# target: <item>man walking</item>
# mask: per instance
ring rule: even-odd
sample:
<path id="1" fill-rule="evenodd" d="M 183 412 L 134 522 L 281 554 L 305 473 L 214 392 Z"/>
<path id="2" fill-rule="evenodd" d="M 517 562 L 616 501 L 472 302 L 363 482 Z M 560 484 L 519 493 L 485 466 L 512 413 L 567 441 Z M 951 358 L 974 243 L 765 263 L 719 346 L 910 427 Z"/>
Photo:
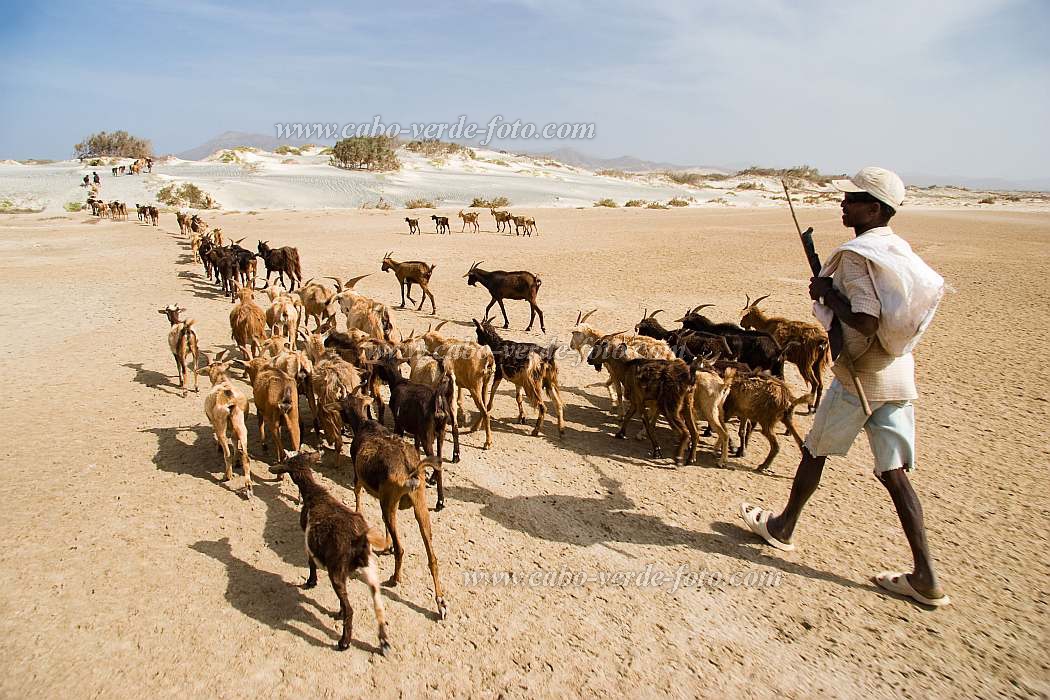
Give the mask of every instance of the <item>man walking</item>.
<path id="1" fill-rule="evenodd" d="M 784 510 L 779 514 L 742 502 L 741 515 L 749 528 L 775 548 L 791 552 L 794 531 L 804 506 L 817 488 L 827 456 L 845 456 L 862 429 L 867 433 L 874 459 L 874 474 L 890 494 L 914 557 L 912 572 L 883 571 L 873 578 L 880 587 L 933 607 L 950 603 L 936 577 L 927 542 L 921 505 L 906 473 L 915 468 L 915 432 L 913 400 L 917 398 L 912 351 L 931 321 L 943 292 L 943 279 L 912 252 L 910 246 L 887 225 L 904 200 L 905 186 L 898 175 L 882 168 L 867 167 L 851 179 L 834 181 L 834 186 L 845 194 L 841 204 L 843 225 L 854 229 L 855 238 L 839 247 L 826 262 L 819 276 L 811 280 L 809 290 L 815 314 L 828 330 L 836 318 L 842 327 L 842 349 L 833 367 L 835 379 L 816 412 Z M 852 375 L 857 377 L 871 406 L 870 417 L 853 389 Z"/>

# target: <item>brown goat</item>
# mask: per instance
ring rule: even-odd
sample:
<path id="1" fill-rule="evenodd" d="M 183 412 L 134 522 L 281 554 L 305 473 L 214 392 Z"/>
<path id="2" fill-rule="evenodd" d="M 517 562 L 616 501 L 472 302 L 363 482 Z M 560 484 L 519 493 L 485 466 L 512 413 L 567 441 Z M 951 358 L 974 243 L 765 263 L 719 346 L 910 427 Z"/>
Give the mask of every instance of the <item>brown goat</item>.
<path id="1" fill-rule="evenodd" d="M 505 226 L 509 234 L 509 228 L 512 216 L 509 212 L 503 211 L 498 211 L 494 208 L 490 208 L 490 212 L 496 221 L 497 227 L 497 232 L 503 232 Z"/>
<path id="2" fill-rule="evenodd" d="M 436 314 L 436 305 L 433 295 L 429 289 L 429 282 L 436 266 L 420 261 L 397 262 L 392 258 L 393 250 L 382 259 L 381 272 L 393 271 L 399 283 L 401 294 L 401 303 L 399 308 L 405 308 L 406 294 L 410 302 L 415 303 L 411 296 L 411 287 L 414 283 L 422 289 L 422 296 L 416 311 L 421 310 L 428 296 L 432 305 L 432 314 Z"/>
<path id="3" fill-rule="evenodd" d="M 498 303 L 505 321 L 504 329 L 509 328 L 509 320 L 503 303 L 504 299 L 517 300 L 526 300 L 530 305 L 530 321 L 525 330 L 530 331 L 537 314 L 540 322 L 541 332 L 545 332 L 543 313 L 535 300 L 543 280 L 532 273 L 525 271 L 486 271 L 478 267 L 482 262 L 475 262 L 464 276 L 471 287 L 481 283 L 490 293 L 491 299 L 485 310 L 484 317 L 488 319 L 488 314 L 493 305 Z"/>
<path id="4" fill-rule="evenodd" d="M 298 389 L 295 378 L 275 366 L 270 358 L 259 356 L 247 363 L 246 370 L 253 388 L 254 398 L 259 421 L 260 439 L 265 447 L 266 436 L 268 431 L 277 462 L 283 462 L 285 457 L 282 436 L 283 429 L 287 429 L 292 450 L 296 452 L 300 449 L 300 432 L 298 402 Z"/>
<path id="5" fill-rule="evenodd" d="M 479 214 L 476 212 L 465 212 L 461 209 L 457 216 L 462 220 L 463 224 L 461 228 L 461 232 L 464 232 L 466 225 L 471 224 L 475 233 L 479 232 L 479 226 L 478 222 Z"/>
<path id="6" fill-rule="evenodd" d="M 740 441 L 736 457 L 743 457 L 751 425 L 757 424 L 770 445 L 770 452 L 758 468 L 759 472 L 769 467 L 779 451 L 779 444 L 775 431 L 778 422 L 783 422 L 801 450 L 803 440 L 794 425 L 792 418 L 795 406 L 813 398 L 808 394 L 794 399 L 789 388 L 783 380 L 762 375 L 736 376 L 725 400 L 722 419 L 723 424 L 733 417 L 740 418 Z"/>
<path id="7" fill-rule="evenodd" d="M 254 302 L 253 291 L 249 288 L 241 288 L 238 293 L 238 297 L 230 314 L 230 322 L 233 339 L 243 353 L 245 360 L 251 360 L 259 353 L 261 342 L 265 336 L 266 319 L 264 310 Z"/>
<path id="8" fill-rule="evenodd" d="M 752 302 L 747 294 L 743 317 L 739 324 L 745 328 L 752 328 L 769 334 L 784 350 L 784 359 L 796 365 L 812 396 L 812 402 L 808 407 L 810 414 L 815 410 L 822 396 L 824 385 L 823 376 L 831 362 L 829 338 L 822 327 L 814 323 L 790 320 L 782 317 L 767 316 L 757 305 L 770 295 L 765 295 Z"/>
<path id="9" fill-rule="evenodd" d="M 370 589 L 377 623 L 380 652 L 385 655 L 390 648 L 386 628 L 384 608 L 379 588 L 378 561 L 372 551 L 372 546 L 382 546 L 385 537 L 379 531 L 369 527 L 362 515 L 351 510 L 333 496 L 314 479 L 312 468 L 319 462 L 319 453 L 312 452 L 294 454 L 285 465 L 270 469 L 276 475 L 289 474 L 299 490 L 302 504 L 300 523 L 303 530 L 310 575 L 302 587 L 308 589 L 316 586 L 318 565 L 325 566 L 334 590 L 340 602 L 340 616 L 343 622 L 342 634 L 337 646 L 340 651 L 350 648 L 353 612 L 347 592 L 347 579 L 358 570 L 362 570 L 364 580 Z"/>
<path id="10" fill-rule="evenodd" d="M 696 379 L 688 365 L 683 360 L 651 360 L 634 356 L 627 345 L 621 342 L 614 344 L 603 338 L 592 347 L 587 362 L 600 371 L 604 363 L 609 366 L 619 365 L 618 374 L 622 377 L 627 397 L 631 400 L 615 438 L 626 439 L 627 426 L 634 414 L 639 413 L 651 443 L 651 455 L 655 458 L 661 457 L 662 453 L 654 432 L 656 417 L 661 413 L 680 437 L 674 460 L 675 464 L 690 464 L 695 457 L 698 441 L 693 404 L 693 392 Z M 646 409 L 648 404 L 654 404 L 656 409 L 651 416 Z"/>
<path id="11" fill-rule="evenodd" d="M 421 236 L 421 231 L 419 225 L 419 218 L 414 218 L 416 219 L 406 217 L 405 220 L 408 224 L 409 228 L 409 235 L 416 234 Z"/>
<path id="12" fill-rule="evenodd" d="M 194 392 L 198 392 L 198 382 L 199 356 L 198 339 L 193 327 L 196 322 L 192 320 L 182 321 L 179 317 L 184 310 L 176 304 L 158 310 L 158 313 L 166 315 L 170 325 L 168 337 L 169 348 L 174 356 L 181 389 L 187 389 L 187 375 L 192 372 L 194 381 Z M 193 361 L 192 370 L 187 367 L 186 357 L 191 357 Z"/>
<path id="13" fill-rule="evenodd" d="M 362 488 L 378 499 L 395 557 L 395 571 L 383 585 L 396 586 L 400 581 L 404 551 L 397 530 L 397 510 L 412 508 L 424 544 L 433 581 L 435 600 L 440 619 L 447 617 L 448 609 L 440 583 L 437 559 L 433 549 L 430 522 L 425 490 L 425 471 L 427 466 L 437 469 L 441 467 L 436 458 L 420 458 L 416 450 L 377 422 L 367 418 L 367 410 L 372 398 L 355 391 L 343 399 L 341 407 L 343 420 L 352 427 L 354 433 L 351 450 L 355 473 L 355 511 L 360 512 Z"/>
<path id="14" fill-rule="evenodd" d="M 439 234 L 443 232 L 450 235 L 449 221 L 448 217 L 433 215 L 430 218 L 435 222 L 436 228 L 436 233 Z"/>

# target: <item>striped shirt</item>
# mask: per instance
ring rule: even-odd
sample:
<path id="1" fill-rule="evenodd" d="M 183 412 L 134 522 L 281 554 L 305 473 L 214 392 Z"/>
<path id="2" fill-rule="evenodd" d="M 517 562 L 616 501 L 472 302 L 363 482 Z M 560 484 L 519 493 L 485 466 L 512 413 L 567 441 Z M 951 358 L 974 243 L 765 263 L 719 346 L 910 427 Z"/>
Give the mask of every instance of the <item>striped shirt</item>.
<path id="1" fill-rule="evenodd" d="M 846 324 L 842 323 L 844 350 L 839 356 L 832 369 L 835 376 L 848 391 L 855 394 L 853 382 L 847 367 L 846 354 L 853 359 L 853 368 L 860 381 L 869 402 L 913 400 L 919 397 L 915 383 L 914 360 L 911 353 L 895 357 L 885 351 L 875 336 L 868 338 Z M 853 312 L 866 314 L 877 318 L 881 317 L 882 309 L 864 258 L 853 251 L 843 251 L 840 265 L 833 276 L 833 287 L 848 298 Z"/>

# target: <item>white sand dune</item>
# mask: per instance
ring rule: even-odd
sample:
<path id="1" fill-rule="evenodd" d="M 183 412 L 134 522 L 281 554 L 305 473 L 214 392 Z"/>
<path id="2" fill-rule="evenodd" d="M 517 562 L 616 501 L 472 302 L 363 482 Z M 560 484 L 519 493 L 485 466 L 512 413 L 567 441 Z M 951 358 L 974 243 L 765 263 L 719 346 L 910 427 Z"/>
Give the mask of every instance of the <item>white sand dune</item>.
<path id="1" fill-rule="evenodd" d="M 111 166 L 132 162 L 126 159 L 94 168 L 74 160 L 27 165 L 13 161 L 0 161 L 0 198 L 19 208 L 57 212 L 68 202 L 82 202 L 87 192 L 80 185 L 84 175 L 97 172 L 103 180 L 102 197 L 132 203 L 155 203 L 157 191 L 169 184 L 193 183 L 211 196 L 223 210 L 315 210 L 368 207 L 382 200 L 398 208 L 411 199 L 426 199 L 443 208 L 467 207 L 475 197 L 506 196 L 514 207 L 590 207 L 598 200 L 609 198 L 621 206 L 630 199 L 664 203 L 675 197 L 689 202 L 691 206 L 758 207 L 780 205 L 783 196 L 776 179 L 756 177 L 729 178 L 701 188 L 675 184 L 659 173 L 631 174 L 625 177 L 612 177 L 541 158 L 478 150 L 474 159 L 464 155 L 430 158 L 402 149 L 397 153 L 403 168 L 394 172 L 347 171 L 332 166 L 318 148 L 298 157 L 253 150 L 220 151 L 199 162 L 169 158 L 156 163 L 153 174 L 112 177 Z M 958 188 L 915 189 L 910 195 L 911 203 L 927 206 L 976 206 L 984 194 Z M 838 196 L 827 187 L 813 185 L 799 192 L 799 204 L 833 204 Z M 1037 194 L 1013 199 L 995 198 L 999 207 L 1041 208 L 1048 205 L 1047 195 Z"/>

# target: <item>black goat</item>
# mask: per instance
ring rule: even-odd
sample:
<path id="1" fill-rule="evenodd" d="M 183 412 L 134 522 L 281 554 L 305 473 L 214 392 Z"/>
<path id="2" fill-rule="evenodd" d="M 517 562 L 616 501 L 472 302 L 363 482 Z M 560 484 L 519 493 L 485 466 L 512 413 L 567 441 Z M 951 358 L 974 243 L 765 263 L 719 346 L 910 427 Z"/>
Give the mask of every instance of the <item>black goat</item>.
<path id="1" fill-rule="evenodd" d="M 265 287 L 269 286 L 271 273 L 277 272 L 281 286 L 284 286 L 284 274 L 288 274 L 290 282 L 289 291 L 293 291 L 298 283 L 301 287 L 301 271 L 299 253 L 295 247 L 284 247 L 272 249 L 268 246 L 268 241 L 259 241 L 257 257 L 263 259 L 267 270 Z"/>
<path id="2" fill-rule="evenodd" d="M 481 263 L 476 261 L 464 276 L 471 287 L 480 283 L 489 291 L 491 299 L 485 310 L 484 317 L 488 318 L 489 311 L 497 302 L 505 320 L 504 329 L 509 328 L 509 320 L 503 303 L 504 299 L 515 300 L 528 300 L 531 309 L 530 322 L 525 330 L 530 331 L 536 316 L 538 315 L 542 332 L 545 332 L 543 312 L 537 305 L 536 298 L 542 282 L 538 276 L 526 271 L 486 271 L 478 267 Z"/>
<path id="3" fill-rule="evenodd" d="M 491 412 L 496 391 L 502 379 L 506 378 L 516 386 L 516 399 L 519 411 L 519 422 L 524 424 L 526 420 L 523 404 L 523 394 L 538 410 L 538 417 L 532 435 L 539 435 L 546 413 L 546 407 L 541 395 L 543 390 L 554 403 L 557 413 L 559 436 L 564 437 L 563 403 L 561 398 L 555 357 L 557 346 L 542 347 L 536 344 L 502 340 L 488 318 L 480 322 L 474 319 L 478 341 L 492 350 L 496 366 L 487 408 Z"/>
<path id="4" fill-rule="evenodd" d="M 433 215 L 430 218 L 435 221 L 436 229 L 436 233 L 441 234 L 443 229 L 446 234 L 450 234 L 449 220 L 448 217 Z"/>
<path id="5" fill-rule="evenodd" d="M 380 650 L 384 655 L 391 648 L 387 636 L 383 604 L 379 589 L 378 561 L 372 551 L 372 546 L 383 547 L 386 538 L 378 531 L 370 528 L 362 515 L 349 509 L 315 481 L 311 467 L 319 462 L 319 453 L 295 453 L 286 463 L 271 468 L 271 473 L 278 475 L 288 473 L 299 490 L 302 507 L 299 524 L 303 528 L 310 575 L 302 588 L 316 587 L 318 565 L 325 567 L 340 603 L 340 616 L 343 621 L 343 631 L 337 646 L 341 650 L 349 649 L 352 633 L 353 612 L 347 592 L 347 580 L 356 570 L 363 569 L 363 577 L 371 592 L 378 628 Z"/>
<path id="6" fill-rule="evenodd" d="M 373 367 L 381 374 L 390 387 L 390 408 L 393 418 L 395 433 L 400 436 L 407 432 L 413 436 L 415 447 L 422 450 L 429 457 L 437 457 L 432 480 L 437 486 L 437 499 L 435 511 L 444 509 L 443 474 L 443 444 L 447 427 L 451 423 L 453 440 L 453 464 L 460 461 L 459 431 L 452 412 L 454 393 L 454 382 L 442 359 L 437 359 L 440 379 L 436 387 L 403 378 L 398 368 L 399 360 L 389 357 L 381 364 Z"/>

